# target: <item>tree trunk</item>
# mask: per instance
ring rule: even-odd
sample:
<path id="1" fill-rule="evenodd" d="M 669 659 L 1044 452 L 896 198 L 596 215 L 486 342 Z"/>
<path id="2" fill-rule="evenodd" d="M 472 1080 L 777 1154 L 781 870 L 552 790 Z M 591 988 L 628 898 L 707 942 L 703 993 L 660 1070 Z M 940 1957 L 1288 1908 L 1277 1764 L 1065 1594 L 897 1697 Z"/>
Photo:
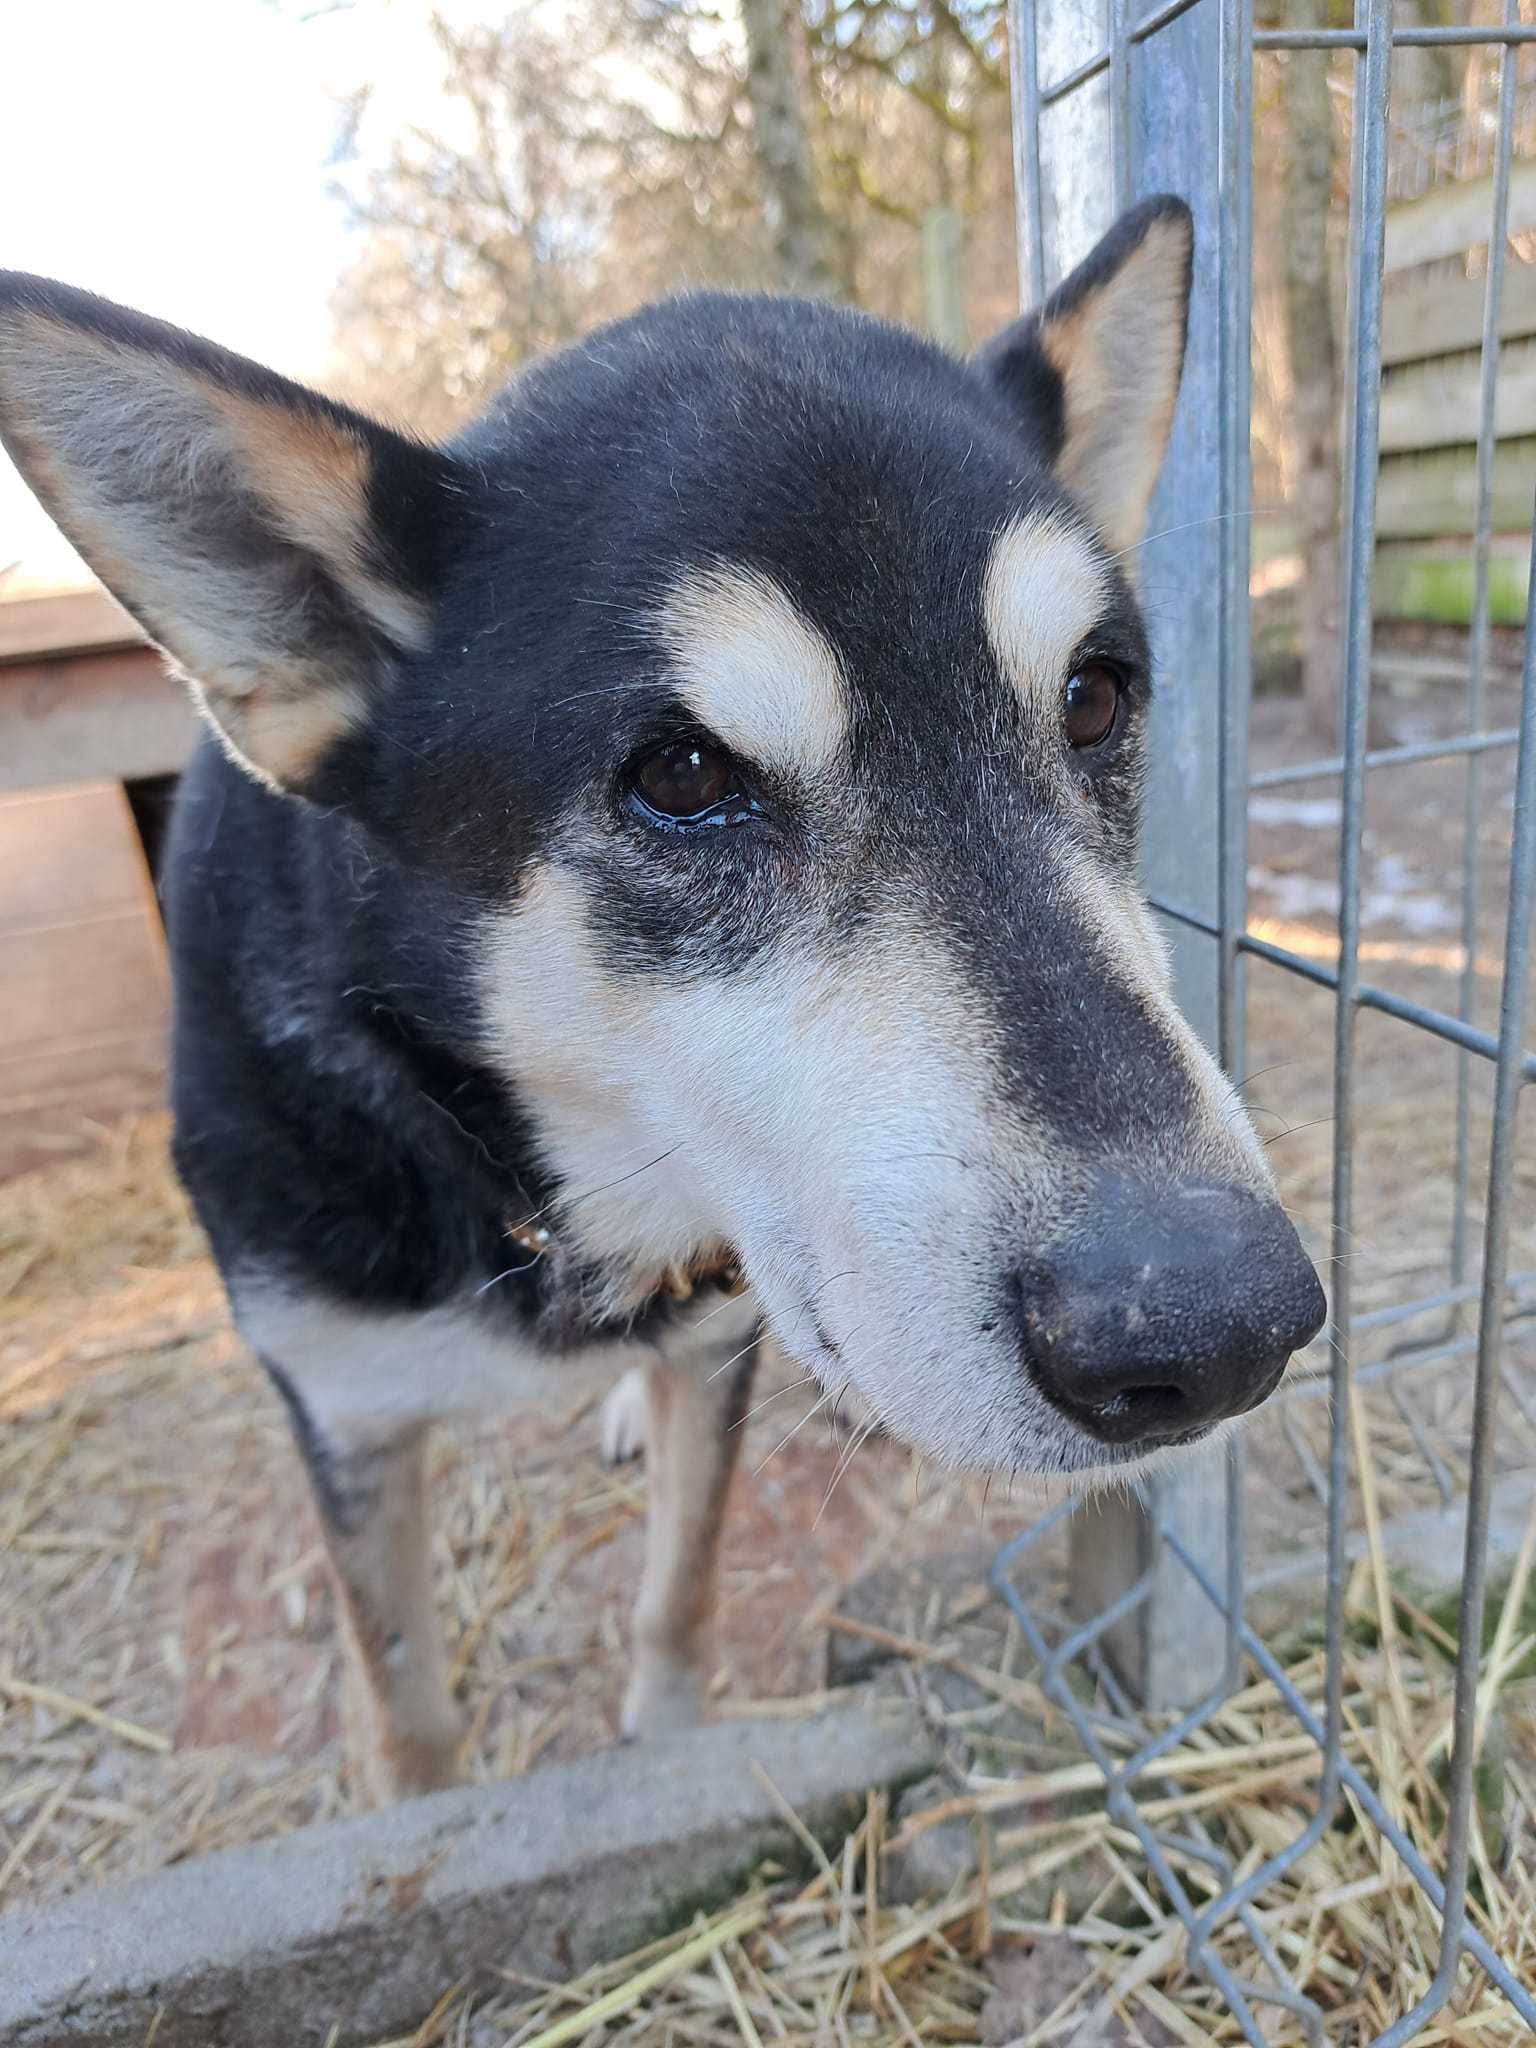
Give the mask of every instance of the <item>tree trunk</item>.
<path id="1" fill-rule="evenodd" d="M 1393 106 L 1444 102 L 1457 98 L 1465 67 L 1456 50 L 1444 46 L 1406 46 L 1394 53 Z M 1406 0 L 1404 25 L 1428 28 L 1453 25 L 1454 16 L 1445 0 Z M 1469 59 L 1482 53 L 1470 52 Z"/>
<path id="2" fill-rule="evenodd" d="M 1286 331 L 1292 383 L 1291 424 L 1295 502 L 1303 567 L 1299 614 L 1303 693 L 1309 723 L 1326 743 L 1337 737 L 1340 713 L 1340 594 L 1337 351 L 1331 294 L 1327 234 L 1332 178 L 1332 131 L 1327 52 L 1293 51 L 1284 60 L 1283 87 L 1287 147 L 1283 220 Z M 1286 13 L 1289 26 L 1325 26 L 1326 0 L 1304 0 Z"/>
<path id="3" fill-rule="evenodd" d="M 802 101 L 792 52 L 789 10 L 797 0 L 741 0 L 747 40 L 747 86 L 770 227 L 779 259 L 783 289 L 808 296 L 841 297 L 843 289 L 832 265 L 830 225 L 817 192 Z"/>

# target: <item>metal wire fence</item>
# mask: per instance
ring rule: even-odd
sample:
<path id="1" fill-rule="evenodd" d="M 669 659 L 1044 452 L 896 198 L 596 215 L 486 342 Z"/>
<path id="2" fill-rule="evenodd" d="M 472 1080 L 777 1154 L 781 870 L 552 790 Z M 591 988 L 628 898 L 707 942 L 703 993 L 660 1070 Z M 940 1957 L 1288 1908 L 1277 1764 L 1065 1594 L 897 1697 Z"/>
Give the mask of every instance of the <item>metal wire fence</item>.
<path id="1" fill-rule="evenodd" d="M 1499 26 L 1395 27 L 1390 0 L 1356 0 L 1352 27 L 1255 30 L 1252 0 L 1101 0 L 1098 9 L 1052 0 L 1012 0 L 1010 11 L 1021 279 L 1036 302 L 1113 210 L 1143 191 L 1172 187 L 1192 196 L 1204 271 L 1192 315 L 1189 385 L 1161 502 L 1183 555 L 1160 621 L 1165 667 L 1172 640 L 1184 703 L 1169 709 L 1149 822 L 1148 885 L 1174 936 L 1180 995 L 1235 1077 L 1245 1073 L 1245 972 L 1250 961 L 1330 991 L 1334 1018 L 1327 1458 L 1316 1475 L 1326 1522 L 1325 1676 L 1320 1703 L 1307 1699 L 1245 1618 L 1244 1477 L 1240 1446 L 1217 1473 L 1160 1482 L 1136 1510 L 1106 1573 L 1104 1527 L 1095 1520 L 1093 1571 L 1075 1575 L 1078 1614 L 1063 1629 L 1024 1590 L 1032 1553 L 1081 1507 L 1069 1501 L 1003 1549 L 992 1576 L 1039 1662 L 1041 1682 L 1102 1772 L 1110 1815 L 1130 1831 L 1187 1931 L 1189 1957 L 1218 1990 L 1247 2040 L 1265 2044 L 1264 2013 L 1282 2009 L 1312 2042 L 1326 2040 L 1326 2013 L 1293 1976 L 1262 1921 L 1264 1894 L 1317 1844 L 1347 1798 L 1397 1854 L 1440 1917 L 1439 1962 L 1423 1995 L 1374 2038 L 1380 2048 L 1413 2041 L 1444 2006 L 1468 1957 L 1519 2017 L 1536 2030 L 1536 1993 L 1478 1932 L 1467 1906 L 1495 1429 L 1511 1315 L 1529 1311 L 1533 1275 L 1510 1270 L 1519 1096 L 1536 1071 L 1526 1035 L 1536 877 L 1536 636 L 1526 635 L 1516 724 L 1487 729 L 1493 466 L 1519 46 L 1536 41 L 1511 0 Z M 1382 302 L 1392 50 L 1409 45 L 1487 46 L 1501 67 L 1493 137 L 1479 393 L 1472 607 L 1459 735 L 1369 749 Z M 1341 745 L 1338 755 L 1249 774 L 1249 425 L 1255 54 L 1263 50 L 1352 52 L 1354 69 L 1340 639 Z M 1441 1319 L 1433 1339 L 1364 1372 L 1474 1358 L 1470 1457 L 1442 1868 L 1433 1871 L 1392 1813 L 1392 1793 L 1346 1752 L 1344 1694 L 1351 1387 L 1367 1331 L 1430 1316 Z M 1454 1197 L 1444 1286 L 1358 1313 L 1350 1252 L 1357 1202 L 1359 1025 L 1366 1009 L 1455 1049 Z M 1453 1007 L 1436 1008 L 1378 985 L 1362 972 L 1362 852 L 1367 778 L 1430 759 L 1462 763 L 1465 836 L 1459 907 L 1462 966 Z M 1160 1826 L 1142 1810 L 1158 1759 L 1188 1742 L 1253 1671 L 1268 1679 L 1320 1756 L 1314 1805 L 1292 1840 L 1259 1867 L 1239 1873 L 1209 1825 Z M 1248 929 L 1246 880 L 1249 791 L 1302 783 L 1336 786 L 1340 803 L 1338 960 L 1310 958 Z M 1514 807 L 1497 1026 L 1475 1019 L 1484 765 L 1496 753 L 1514 754 Z M 1474 1068 L 1492 1069 L 1492 1115 L 1481 1226 L 1475 1218 Z M 1174 1700 L 1157 1676 L 1160 1643 L 1197 1672 L 1199 1698 Z M 1233 1967 L 1232 1923 L 1246 1930 L 1253 1967 Z"/>

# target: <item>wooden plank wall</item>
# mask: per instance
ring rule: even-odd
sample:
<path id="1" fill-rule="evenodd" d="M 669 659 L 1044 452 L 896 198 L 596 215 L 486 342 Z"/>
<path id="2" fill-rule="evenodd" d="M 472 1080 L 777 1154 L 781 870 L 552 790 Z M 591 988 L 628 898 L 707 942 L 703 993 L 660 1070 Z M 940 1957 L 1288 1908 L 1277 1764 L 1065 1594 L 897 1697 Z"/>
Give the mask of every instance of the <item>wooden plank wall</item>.
<path id="1" fill-rule="evenodd" d="M 98 588 L 0 602 L 0 1177 L 43 1164 L 94 1141 L 105 1121 L 163 1098 L 170 1006 L 165 942 L 150 877 L 124 783 L 179 771 L 198 728 L 186 696 L 131 620 Z"/>
<path id="2" fill-rule="evenodd" d="M 1387 563 L 1410 560 L 1423 542 L 1470 539 L 1475 519 L 1476 440 L 1479 415 L 1484 283 L 1483 276 L 1403 276 L 1395 284 L 1390 274 L 1463 252 L 1487 232 L 1492 184 L 1483 179 L 1437 189 L 1388 214 L 1388 285 L 1383 304 L 1383 375 L 1377 532 Z M 1536 264 L 1519 262 L 1512 250 L 1506 264 L 1501 310 L 1493 497 L 1493 532 L 1528 541 L 1536 483 Z M 1536 225 L 1536 164 L 1516 163 L 1511 191 L 1511 229 Z"/>
<path id="3" fill-rule="evenodd" d="M 104 1119 L 159 1102 L 162 1097 L 169 1016 L 169 984 L 164 935 L 129 802 L 119 782 L 101 781 L 0 797 L 0 1177 L 78 1150 Z"/>
<path id="4" fill-rule="evenodd" d="M 1486 240 L 1492 213 L 1493 180 L 1491 172 L 1480 177 L 1438 184 L 1415 199 L 1398 202 L 1389 208 L 1385 232 L 1385 271 L 1389 275 L 1458 255 Z M 1536 226 L 1536 161 L 1516 157 L 1510 168 L 1508 225 L 1511 234 L 1519 234 Z"/>
<path id="5" fill-rule="evenodd" d="M 145 642 L 135 623 L 99 588 L 0 602 L 0 792 L 29 790 L 98 779 L 128 781 L 176 772 L 187 757 L 199 726 L 185 690 L 170 677 L 159 654 Z"/>

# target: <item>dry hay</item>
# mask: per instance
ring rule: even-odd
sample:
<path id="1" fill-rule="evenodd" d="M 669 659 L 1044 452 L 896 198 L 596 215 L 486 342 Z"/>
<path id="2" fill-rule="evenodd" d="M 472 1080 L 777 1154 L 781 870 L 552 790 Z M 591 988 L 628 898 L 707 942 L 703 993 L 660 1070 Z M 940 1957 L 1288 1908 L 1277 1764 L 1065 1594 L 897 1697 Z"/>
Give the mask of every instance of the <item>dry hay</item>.
<path id="1" fill-rule="evenodd" d="M 97 1154 L 0 1188 L 0 1422 L 0 1672 L 14 1682 L 0 1693 L 0 1909 L 288 1830 L 356 1806 L 344 1759 L 337 1642 L 319 1538 L 278 1404 L 229 1328 L 219 1290 L 166 1161 L 162 1118 L 111 1131 Z M 470 1720 L 469 1775 L 485 1781 L 608 1744 L 623 1676 L 628 1600 L 636 1580 L 644 1479 L 597 1468 L 586 1404 L 575 1401 L 511 1430 L 443 1440 L 438 1450 L 437 1580 Z M 842 1453 L 805 1430 L 736 1503 L 737 1550 L 728 1559 L 720 1711 L 787 1710 L 820 1685 L 820 1609 L 843 1581 L 885 1559 L 954 1545 L 956 1517 L 984 1543 L 1018 1523 L 999 1502 L 984 1516 L 959 1489 L 912 1477 L 892 1447 L 869 1446 L 844 1474 L 812 1545 L 808 1536 Z M 1363 1392 L 1356 1424 L 1374 1475 L 1377 1516 L 1436 1501 L 1416 1438 L 1387 1386 Z M 1256 1536 L 1315 1540 L 1319 1524 L 1298 1469 L 1282 1486 L 1261 1431 L 1250 1508 Z M 1461 1363 L 1414 1383 L 1444 1462 L 1458 1464 L 1470 1375 Z M 800 1396 L 789 1390 L 756 1421 L 748 1474 L 793 1425 Z M 1263 1423 L 1263 1431 L 1309 1431 L 1320 1455 L 1323 1403 Z M 1501 1451 L 1536 1464 L 1507 1403 Z"/>
<path id="2" fill-rule="evenodd" d="M 1078 1761 L 1026 1777 L 962 1777 L 951 1800 L 893 1825 L 884 1794 L 870 1793 L 859 1828 L 828 1854 L 793 1820 L 815 1874 L 804 1883 L 767 1870 L 735 1900 L 666 1940 L 559 1987 L 516 1978 L 487 2002 L 450 1986 L 419 2030 L 379 2048 L 532 2048 L 813 2043 L 915 2048 L 919 2042 L 1143 2044 L 1238 2042 L 1243 2036 L 1220 1994 L 1188 1964 L 1186 1932 L 1148 1871 L 1138 1841 L 1094 1803 L 1072 1810 L 1101 1784 L 1094 1765 Z M 1323 2008 L 1329 2041 L 1368 2043 L 1415 2003 L 1436 1971 L 1439 1915 L 1390 1846 L 1347 1794 L 1332 1827 L 1257 1899 L 1255 1917 L 1295 1980 Z M 1388 1792 L 1391 1814 L 1432 1868 L 1442 1871 L 1453 1637 L 1387 1579 L 1378 1555 L 1364 1558 L 1349 1593 L 1344 1709 L 1347 1754 Z M 1474 1817 L 1470 1920 L 1525 1984 L 1536 1980 L 1536 1649 L 1535 1517 L 1491 1627 L 1479 1693 L 1480 1740 L 1488 1744 Z M 1269 1679 L 1256 1677 L 1137 1785 L 1142 1815 L 1160 1826 L 1198 1827 L 1231 1858 L 1239 1880 L 1298 1837 L 1314 1813 L 1321 1756 Z M 979 1846 L 975 1874 L 940 1901 L 894 1903 L 883 1892 L 885 1864 L 924 1827 L 970 1819 Z M 1475 1966 L 1464 1964 L 1449 2004 L 1414 2040 L 1482 2048 L 1528 2041 L 1528 2030 Z M 938 1661 L 1033 1715 L 1051 1711 L 1026 1676 L 971 1666 L 949 1645 L 884 1636 L 918 1673 Z M 1041 1914 L 1037 1901 L 1092 1849 L 1108 1874 L 1096 1897 L 1070 1918 L 1063 1888 Z M 1267 1974 L 1243 1928 L 1229 1920 L 1215 1945 L 1232 1972 L 1262 1985 Z M 1255 2006 L 1273 2048 L 1291 2048 L 1307 2037 L 1295 2016 L 1262 2002 Z M 1286 1675 L 1316 1711 L 1321 1705 L 1322 1654 L 1301 1650 Z M 1174 1850 L 1171 1861 L 1198 1906 L 1218 1889 L 1208 1863 Z M 1018 2002 L 1038 1953 L 1046 1997 Z M 1070 1941 L 1082 1957 L 1062 1981 L 1055 1951 Z"/>
<path id="3" fill-rule="evenodd" d="M 166 1159 L 164 1117 L 107 1132 L 97 1153 L 0 1186 L 0 1268 L 12 1275 L 0 1308 L 0 1911 L 343 1814 L 363 1803 L 347 1769 L 340 1649 L 320 1534 L 279 1402 L 229 1325 L 221 1292 Z M 435 1442 L 434 1577 L 467 1720 L 465 1772 L 482 1783 L 610 1745 L 627 1666 L 628 1609 L 639 1581 L 644 1475 L 600 1468 L 592 1396 L 557 1385 L 549 1410 Z M 807 1410 L 793 1371 L 768 1372 L 759 1391 L 725 1546 L 717 1712 L 788 1711 L 822 1683 L 823 1633 L 813 1617 L 843 1583 L 885 1559 L 952 1546 L 957 1525 L 989 1543 L 1018 1527 L 1023 1510 L 983 1506 L 951 1479 L 915 1474 L 896 1446 L 869 1444 L 850 1465 L 820 1420 L 775 1452 Z"/>
<path id="4" fill-rule="evenodd" d="M 51 1327 L 72 1326 L 83 1304 L 94 1306 L 137 1276 L 207 1278 L 205 1246 L 168 1159 L 168 1117 L 160 1115 L 127 1118 L 101 1130 L 98 1146 L 84 1155 L 0 1184 L 0 1358 L 7 1357 L 23 1332 L 33 1343 Z M 136 1312 L 131 1291 L 116 1302 L 128 1317 Z"/>

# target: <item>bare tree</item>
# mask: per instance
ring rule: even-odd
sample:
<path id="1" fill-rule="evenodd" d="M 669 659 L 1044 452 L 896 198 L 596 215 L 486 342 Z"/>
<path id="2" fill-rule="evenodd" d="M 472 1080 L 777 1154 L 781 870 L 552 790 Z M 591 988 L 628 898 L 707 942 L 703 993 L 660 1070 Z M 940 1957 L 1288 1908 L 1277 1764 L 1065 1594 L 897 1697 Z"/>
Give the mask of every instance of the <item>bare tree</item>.
<path id="1" fill-rule="evenodd" d="M 549 0 L 532 0 L 497 22 L 468 26 L 440 17 L 433 26 L 442 80 L 413 127 L 382 137 L 366 94 L 353 102 L 341 180 L 359 235 L 359 254 L 337 297 L 350 396 L 396 411 L 434 432 L 460 420 L 484 390 L 530 356 L 678 286 L 782 287 L 837 296 L 918 325 L 924 320 L 923 224 L 938 207 L 952 210 L 962 258 L 964 324 L 981 334 L 1011 316 L 1015 302 L 1004 0 Z"/>
<path id="2" fill-rule="evenodd" d="M 1458 64 L 1458 52 L 1448 47 L 1407 45 L 1394 53 L 1394 93 L 1413 103 L 1430 106 L 1455 99 L 1464 74 Z M 1445 0 L 1404 0 L 1405 27 L 1442 28 L 1454 25 L 1454 12 Z M 1468 61 L 1465 71 L 1470 72 L 1472 67 Z"/>
<path id="3" fill-rule="evenodd" d="M 843 286 L 830 261 L 831 232 L 814 173 L 803 98 L 803 29 L 797 0 L 741 0 L 747 47 L 746 82 L 769 222 L 785 289 L 810 296 L 842 297 Z"/>
<path id="4" fill-rule="evenodd" d="M 370 169 L 358 141 L 371 114 L 366 94 L 351 103 L 342 184 L 362 246 L 335 302 L 347 359 L 344 390 L 436 432 L 458 423 L 488 389 L 524 361 L 680 283 L 773 283 L 772 258 L 757 232 L 758 191 L 749 124 L 738 116 L 740 73 L 732 51 L 693 43 L 695 18 L 674 7 L 616 6 L 595 3 L 546 18 L 533 7 L 493 25 L 460 26 L 438 17 L 432 31 L 442 64 L 440 102 L 430 121 L 393 136 Z"/>
<path id="5" fill-rule="evenodd" d="M 1333 125 L 1326 51 L 1291 51 L 1285 59 L 1282 86 L 1285 126 L 1284 200 L 1282 213 L 1285 325 L 1289 358 L 1293 485 L 1303 577 L 1300 604 L 1300 644 L 1303 696 L 1309 721 L 1322 737 L 1332 738 L 1339 718 L 1339 605 L 1340 601 L 1337 347 L 1327 229 L 1333 186 Z M 1286 12 L 1288 26 L 1326 26 L 1327 0 L 1292 0 Z"/>
<path id="6" fill-rule="evenodd" d="M 925 221 L 937 210 L 952 211 L 961 229 L 964 313 L 972 333 L 988 333 L 1017 311 L 1004 0 L 804 0 L 820 117 L 820 153 L 826 168 L 828 201 L 838 223 L 851 295 L 870 308 L 919 323 L 925 314 L 920 250 Z"/>

